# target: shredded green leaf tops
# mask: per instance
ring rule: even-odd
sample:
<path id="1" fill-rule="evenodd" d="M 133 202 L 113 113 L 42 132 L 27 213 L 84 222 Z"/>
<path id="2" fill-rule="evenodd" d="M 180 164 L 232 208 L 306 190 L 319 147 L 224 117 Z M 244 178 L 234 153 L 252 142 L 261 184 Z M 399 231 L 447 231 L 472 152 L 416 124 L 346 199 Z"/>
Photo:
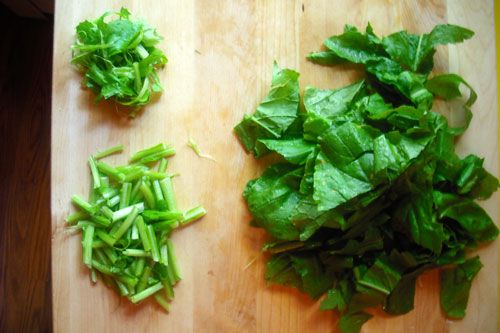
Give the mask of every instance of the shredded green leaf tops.
<path id="1" fill-rule="evenodd" d="M 82 232 L 82 243 L 83 263 L 90 269 L 91 279 L 95 284 L 98 275 L 110 287 L 115 289 L 120 295 L 125 296 L 133 303 L 137 303 L 151 296 L 167 311 L 174 296 L 173 286 L 181 279 L 180 270 L 170 236 L 175 229 L 186 225 L 204 216 L 207 211 L 200 205 L 186 211 L 179 211 L 173 190 L 172 175 L 166 172 L 168 162 L 166 158 L 176 153 L 173 147 L 162 143 L 135 153 L 130 159 L 131 164 L 120 166 L 111 166 L 100 159 L 122 150 L 123 146 L 119 145 L 108 149 L 89 157 L 88 162 L 92 177 L 92 187 L 88 201 L 77 195 L 72 196 L 72 202 L 80 210 L 68 216 L 66 220 L 70 229 Z M 153 170 L 152 164 L 159 161 L 158 168 Z"/>
<path id="2" fill-rule="evenodd" d="M 309 60 L 326 66 L 347 62 L 359 64 L 367 71 L 365 79 L 336 90 L 307 87 L 301 98 L 297 72 L 274 65 L 271 89 L 253 115 L 246 115 L 234 130 L 245 149 L 257 158 L 272 153 L 281 156 L 281 162 L 269 166 L 260 177 L 248 182 L 243 195 L 253 216 L 252 224 L 265 229 L 274 239 L 263 247 L 271 254 L 264 277 L 270 282 L 293 286 L 316 298 L 324 295 L 321 310 L 337 310 L 342 315 L 338 326 L 343 333 L 359 332 L 362 324 L 371 318 L 364 308 L 380 306 L 389 314 L 402 314 L 412 310 L 416 279 L 424 270 L 446 266 L 441 276 L 441 306 L 449 317 L 460 318 L 464 316 L 472 280 L 482 266 L 478 258 L 466 259 L 467 251 L 497 238 L 498 229 L 490 217 L 474 200 L 487 198 L 498 189 L 498 180 L 483 168 L 483 160 L 475 155 L 460 157 L 455 153 L 454 138 L 466 130 L 472 117 L 471 108 L 477 97 L 469 83 L 456 74 L 431 74 L 435 47 L 442 44 L 459 43 L 473 36 L 470 30 L 452 25 L 438 25 L 430 33 L 419 36 L 403 31 L 381 38 L 375 35 L 369 24 L 364 33 L 349 25 L 341 35 L 331 37 L 324 42 L 326 50 L 309 54 Z M 435 97 L 445 100 L 464 98 L 464 104 L 455 111 L 463 114 L 463 123 L 450 125 L 447 119 L 432 109 Z M 466 99 L 459 88 L 462 84 L 470 91 Z"/>
<path id="3" fill-rule="evenodd" d="M 96 101 L 113 98 L 117 103 L 132 107 L 129 116 L 135 116 L 140 107 L 150 103 L 152 94 L 161 92 L 162 88 L 156 70 L 164 66 L 167 62 L 167 58 L 163 52 L 155 46 L 163 39 L 157 32 L 144 21 L 134 21 L 130 19 L 130 12 L 123 7 L 119 12 L 114 14 L 118 17 L 113 20 L 106 20 L 112 14 L 106 13 L 95 20 L 81 22 L 76 28 L 76 42 L 72 46 L 73 54 L 72 63 L 84 73 L 84 83 L 86 87 L 94 91 L 96 95 Z"/>

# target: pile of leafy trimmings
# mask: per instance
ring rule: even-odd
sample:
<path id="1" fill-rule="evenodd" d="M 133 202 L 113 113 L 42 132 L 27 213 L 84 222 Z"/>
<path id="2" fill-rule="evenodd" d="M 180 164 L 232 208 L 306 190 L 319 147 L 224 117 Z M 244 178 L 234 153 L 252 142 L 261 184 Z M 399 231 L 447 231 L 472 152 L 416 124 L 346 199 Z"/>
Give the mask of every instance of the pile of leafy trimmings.
<path id="1" fill-rule="evenodd" d="M 89 157 L 88 162 L 92 177 L 92 187 L 88 201 L 77 195 L 72 195 L 72 202 L 80 210 L 69 215 L 66 220 L 70 230 L 82 231 L 82 253 L 83 263 L 89 268 L 91 279 L 95 284 L 98 275 L 110 287 L 115 289 L 120 295 L 128 297 L 131 302 L 137 303 L 151 296 L 168 312 L 170 302 L 174 296 L 173 286 L 182 279 L 170 235 L 176 229 L 197 220 L 207 213 L 202 206 L 197 206 L 184 212 L 178 209 L 173 189 L 172 179 L 174 175 L 166 172 L 168 162 L 166 158 L 176 153 L 174 148 L 162 143 L 135 153 L 130 159 L 130 164 L 113 167 L 100 159 L 123 150 L 121 145 L 113 147 Z M 151 165 L 159 161 L 158 168 L 154 170 Z"/>
<path id="2" fill-rule="evenodd" d="M 113 98 L 117 103 L 131 107 L 129 116 L 135 116 L 140 108 L 149 103 L 153 93 L 161 92 L 162 88 L 156 70 L 167 63 L 167 58 L 163 52 L 155 46 L 163 39 L 157 32 L 144 21 L 131 21 L 130 12 L 123 7 L 117 14 L 117 19 L 108 22 L 104 21 L 111 13 L 106 13 L 97 19 L 92 21 L 87 20 L 80 23 L 76 28 L 76 42 L 72 46 L 73 54 L 72 63 L 84 73 L 84 85 L 94 91 L 96 95 L 96 102 L 105 99 Z"/>
<path id="3" fill-rule="evenodd" d="M 498 180 L 483 168 L 483 159 L 471 154 L 461 159 L 454 151 L 454 140 L 468 128 L 472 113 L 470 109 L 476 98 L 475 91 L 457 74 L 431 74 L 436 45 L 458 43 L 473 36 L 473 31 L 454 25 L 438 25 L 429 33 L 420 36 L 401 31 L 382 38 L 376 36 L 369 24 L 364 33 L 347 24 L 343 33 L 325 40 L 326 51 L 310 53 L 308 60 L 325 65 L 354 63 L 364 70 L 365 79 L 337 90 L 327 90 L 307 87 L 300 101 L 298 73 L 292 70 L 274 68 L 271 90 L 252 116 L 247 115 L 234 129 L 244 148 L 258 158 L 269 153 L 280 155 L 283 161 L 269 166 L 260 177 L 249 182 L 243 194 L 253 218 L 252 224 L 265 229 L 274 238 L 263 247 L 272 255 L 268 261 L 265 277 L 269 282 L 293 286 L 315 298 L 325 295 L 321 304 L 321 310 L 335 309 L 340 313 L 339 328 L 344 333 L 358 332 L 363 324 L 373 316 L 363 309 L 380 306 L 389 314 L 405 314 L 414 308 L 415 279 L 424 271 L 441 266 L 441 306 L 447 317 L 464 318 L 472 280 L 482 266 L 478 257 L 466 258 L 467 252 L 497 237 L 498 229 L 487 214 L 474 200 L 488 198 L 498 187 Z M 469 89 L 469 98 L 457 112 L 463 115 L 463 123 L 453 126 L 440 114 L 432 111 L 434 98 L 449 100 L 461 97 L 461 84 Z"/>

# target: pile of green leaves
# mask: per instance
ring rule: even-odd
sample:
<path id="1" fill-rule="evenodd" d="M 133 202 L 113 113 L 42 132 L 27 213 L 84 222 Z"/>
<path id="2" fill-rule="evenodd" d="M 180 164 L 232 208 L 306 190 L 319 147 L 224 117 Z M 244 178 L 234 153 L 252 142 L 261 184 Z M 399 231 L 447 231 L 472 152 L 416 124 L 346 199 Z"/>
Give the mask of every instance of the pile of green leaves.
<path id="1" fill-rule="evenodd" d="M 179 268 L 170 236 L 175 229 L 186 225 L 204 216 L 206 212 L 202 206 L 198 206 L 184 212 L 178 209 L 173 190 L 172 179 L 173 175 L 166 173 L 168 163 L 166 158 L 176 153 L 174 148 L 164 144 L 159 144 L 134 154 L 130 159 L 131 164 L 114 167 L 100 160 L 108 155 L 122 150 L 123 146 L 117 146 L 91 156 L 88 161 L 92 177 L 92 188 L 88 202 L 76 194 L 72 196 L 72 202 L 80 210 L 68 216 L 66 220 L 71 230 L 82 231 L 82 245 L 83 263 L 90 269 L 91 279 L 95 284 L 98 274 L 106 284 L 115 289 L 120 295 L 128 297 L 131 302 L 137 303 L 151 296 L 168 312 L 170 302 L 174 296 L 173 286 L 181 279 Z M 156 171 L 150 166 L 160 160 Z"/>
<path id="2" fill-rule="evenodd" d="M 162 88 L 156 70 L 167 63 L 167 58 L 163 52 L 155 46 L 163 39 L 157 32 L 144 21 L 131 21 L 130 12 L 123 7 L 117 14 L 117 19 L 108 22 L 104 21 L 111 13 L 106 13 L 97 19 L 92 21 L 87 20 L 80 23 L 76 28 L 76 43 L 72 45 L 73 55 L 72 61 L 84 74 L 84 85 L 94 91 L 96 95 L 96 102 L 105 99 L 113 98 L 117 103 L 127 106 L 132 106 L 129 116 L 135 116 L 139 108 L 149 103 L 153 93 L 161 92 Z"/>
<path id="3" fill-rule="evenodd" d="M 376 36 L 369 24 L 364 33 L 348 25 L 343 34 L 329 38 L 324 43 L 326 50 L 309 54 L 309 60 L 325 65 L 334 65 L 347 62 L 359 64 L 366 74 L 366 79 L 334 91 L 307 87 L 302 97 L 299 92 L 298 73 L 289 69 L 280 70 L 275 64 L 271 89 L 254 114 L 246 116 L 234 129 L 246 150 L 258 157 L 271 153 L 281 156 L 281 162 L 270 165 L 260 177 L 248 182 L 243 195 L 253 216 L 252 224 L 265 229 L 274 238 L 263 247 L 271 254 L 264 277 L 270 282 L 293 286 L 315 298 L 325 295 L 320 309 L 340 311 L 339 329 L 344 333 L 357 332 L 371 316 L 364 308 L 381 306 L 388 314 L 403 314 L 413 309 L 416 278 L 425 270 L 446 266 L 441 275 L 441 306 L 449 317 L 460 318 L 464 316 L 472 280 L 482 266 L 478 257 L 466 259 L 467 251 L 497 238 L 498 229 L 488 215 L 474 200 L 488 198 L 498 187 L 498 180 L 483 168 L 483 159 L 473 155 L 462 158 L 455 153 L 454 139 L 466 130 L 471 118 L 470 108 L 476 98 L 475 91 L 459 76 L 451 73 L 430 76 L 436 45 L 461 42 L 473 35 L 472 31 L 453 25 L 438 25 L 429 33 L 420 36 L 401 31 L 382 38 Z M 463 115 L 463 123 L 451 126 L 445 117 L 431 110 L 435 98 L 449 100 L 462 97 L 461 84 L 469 89 L 469 98 L 455 111 Z"/>

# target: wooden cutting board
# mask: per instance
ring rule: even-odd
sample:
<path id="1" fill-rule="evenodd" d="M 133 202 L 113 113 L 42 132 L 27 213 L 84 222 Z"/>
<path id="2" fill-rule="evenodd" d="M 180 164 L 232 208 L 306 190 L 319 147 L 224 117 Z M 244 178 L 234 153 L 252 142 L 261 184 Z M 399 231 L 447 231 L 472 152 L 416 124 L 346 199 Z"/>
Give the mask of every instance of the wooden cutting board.
<path id="1" fill-rule="evenodd" d="M 368 21 L 380 35 L 406 28 L 412 32 L 427 32 L 436 24 L 446 22 L 467 26 L 476 32 L 475 38 L 459 46 L 441 47 L 436 56 L 436 70 L 460 73 L 477 90 L 479 97 L 470 129 L 457 143 L 462 154 L 472 152 L 485 157 L 486 169 L 498 175 L 497 104 L 493 1 L 382 1 L 339 1 L 326 0 L 310 1 L 274 0 L 182 1 L 60 1 L 56 2 L 54 50 L 52 128 L 52 259 L 54 332 L 333 332 L 338 319 L 332 312 L 319 312 L 319 303 L 289 288 L 266 285 L 263 278 L 264 259 L 259 253 L 265 234 L 248 226 L 249 215 L 240 193 L 248 180 L 259 175 L 265 164 L 245 154 L 232 132 L 233 127 L 245 113 L 251 113 L 269 89 L 273 59 L 281 66 L 295 69 L 301 73 L 301 87 L 312 85 L 323 88 L 337 88 L 351 81 L 360 74 L 344 68 L 327 68 L 311 64 L 304 58 L 308 52 L 318 49 L 325 38 L 341 32 L 345 22 L 364 28 Z M 197 203 L 205 205 L 209 214 L 201 221 L 173 235 L 183 273 L 170 314 L 166 315 L 152 302 L 134 306 L 116 296 L 101 283 L 92 286 L 81 260 L 80 237 L 68 235 L 64 227 L 64 217 L 71 211 L 70 198 L 72 193 L 87 194 L 90 178 L 85 159 L 93 152 L 120 143 L 127 147 L 125 154 L 112 158 L 111 162 L 125 162 L 129 153 L 162 141 L 175 145 L 178 152 L 169 165 L 170 170 L 182 173 L 174 182 L 180 206 L 186 209 Z M 69 65 L 75 25 L 87 18 L 95 18 L 107 10 L 118 10 L 123 5 L 137 16 L 146 18 L 165 38 L 161 46 L 169 57 L 169 65 L 159 74 L 166 90 L 162 96 L 134 121 L 120 117 L 110 103 L 93 104 L 93 94 L 81 88 L 79 74 Z M 427 273 L 418 280 L 415 310 L 405 316 L 391 317 L 380 312 L 364 326 L 363 332 L 496 332 L 498 327 L 498 247 L 495 243 L 478 251 L 485 265 L 474 282 L 466 318 L 461 321 L 446 320 L 440 311 L 437 272 Z M 203 151 L 214 156 L 218 162 L 198 158 L 186 145 L 189 134 L 200 144 Z M 497 194 L 483 205 L 498 222 L 498 199 Z"/>

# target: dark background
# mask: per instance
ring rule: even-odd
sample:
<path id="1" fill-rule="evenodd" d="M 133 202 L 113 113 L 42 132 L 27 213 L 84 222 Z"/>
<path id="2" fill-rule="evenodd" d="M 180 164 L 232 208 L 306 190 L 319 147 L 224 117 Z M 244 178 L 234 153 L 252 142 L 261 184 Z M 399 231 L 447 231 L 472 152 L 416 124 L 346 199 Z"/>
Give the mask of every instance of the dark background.
<path id="1" fill-rule="evenodd" d="M 52 332 L 51 282 L 50 271 L 51 226 L 50 211 L 50 133 L 51 111 L 51 82 L 53 27 L 53 16 L 42 11 L 33 18 L 21 17 L 22 13 L 15 14 L 0 2 L 0 332 Z"/>

